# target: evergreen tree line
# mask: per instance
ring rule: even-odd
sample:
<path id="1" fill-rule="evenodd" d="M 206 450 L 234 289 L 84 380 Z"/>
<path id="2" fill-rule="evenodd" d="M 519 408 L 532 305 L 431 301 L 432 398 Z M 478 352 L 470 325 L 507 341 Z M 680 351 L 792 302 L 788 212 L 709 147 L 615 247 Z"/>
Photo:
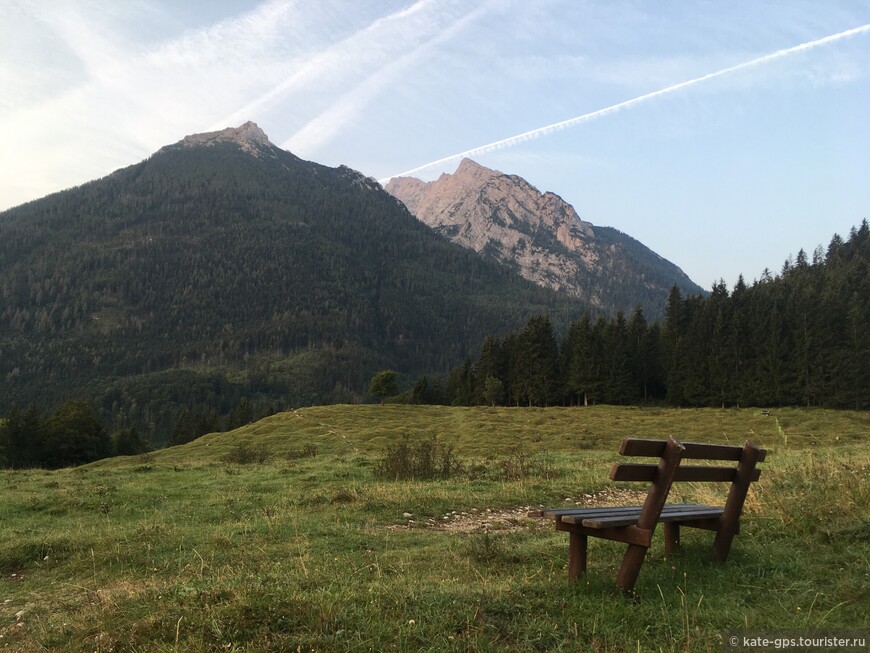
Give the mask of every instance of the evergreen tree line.
<path id="1" fill-rule="evenodd" d="M 151 448 L 135 427 L 122 429 L 110 435 L 99 418 L 87 403 L 79 401 L 67 401 L 52 415 L 45 415 L 33 404 L 25 412 L 13 407 L 9 410 L 0 426 L 0 460 L 4 467 L 17 469 L 38 467 L 51 469 L 82 464 L 115 455 L 131 455 L 147 452 Z"/>
<path id="2" fill-rule="evenodd" d="M 649 324 L 639 307 L 628 320 L 621 312 L 609 319 L 586 316 L 571 324 L 560 343 L 547 316 L 533 317 L 523 329 L 501 338 L 487 337 L 474 363 L 469 357 L 445 379 L 437 376 L 422 376 L 402 398 L 413 403 L 445 403 L 457 405 L 586 405 L 594 403 L 631 404 L 653 401 L 679 406 L 773 406 L 792 405 L 863 409 L 870 405 L 870 231 L 866 219 L 845 240 L 835 235 L 826 251 L 818 247 L 811 260 L 804 251 L 786 261 L 778 276 L 767 270 L 750 287 L 740 278 L 731 293 L 721 280 L 708 297 L 683 296 L 675 286 L 670 293 L 663 322 Z"/>
<path id="3" fill-rule="evenodd" d="M 152 445 L 134 425 L 111 432 L 105 426 L 98 413 L 86 401 L 66 401 L 54 414 L 45 414 L 33 403 L 24 412 L 13 405 L 0 423 L 0 466 L 13 469 L 32 468 L 53 469 L 84 464 L 112 456 L 141 454 L 152 450 Z M 203 408 L 183 408 L 176 422 L 169 445 L 177 445 L 191 441 L 207 433 L 232 430 L 266 415 L 255 412 L 247 397 L 243 397 L 227 415 L 222 416 L 214 411 Z M 265 414 L 275 413 L 274 408 Z"/>

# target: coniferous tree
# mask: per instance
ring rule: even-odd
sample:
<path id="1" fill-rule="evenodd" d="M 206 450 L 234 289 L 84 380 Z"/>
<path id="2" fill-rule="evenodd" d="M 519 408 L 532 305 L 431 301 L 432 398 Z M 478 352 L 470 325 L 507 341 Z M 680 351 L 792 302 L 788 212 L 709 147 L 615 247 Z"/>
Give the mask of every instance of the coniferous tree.
<path id="1" fill-rule="evenodd" d="M 633 388 L 633 364 L 631 359 L 629 338 L 626 321 L 622 312 L 617 312 L 616 316 L 606 325 L 604 336 L 604 381 L 603 399 L 606 403 L 617 404 L 629 404 L 634 397 Z"/>
<path id="2" fill-rule="evenodd" d="M 545 316 L 538 316 L 530 319 L 518 338 L 516 355 L 520 398 L 530 405 L 547 406 L 556 398 L 558 370 L 558 347 L 549 318 Z"/>
<path id="3" fill-rule="evenodd" d="M 470 357 L 466 357 L 462 366 L 454 368 L 449 375 L 447 392 L 451 399 L 452 405 L 459 406 L 469 406 L 474 405 L 475 401 L 474 389 L 475 385 L 475 378 L 474 369 Z"/>
<path id="4" fill-rule="evenodd" d="M 749 404 L 750 392 L 748 388 L 749 373 L 750 323 L 748 290 L 744 278 L 740 274 L 731 294 L 730 323 L 728 329 L 728 342 L 729 348 L 731 388 L 730 393 L 737 406 Z"/>
<path id="5" fill-rule="evenodd" d="M 174 428 L 172 434 L 170 442 L 171 445 L 180 445 L 192 441 L 196 437 L 194 429 L 194 424 L 192 423 L 189 410 L 185 406 L 179 414 Z"/>
<path id="6" fill-rule="evenodd" d="M 573 352 L 569 372 L 569 387 L 572 393 L 578 397 L 584 406 L 597 402 L 601 400 L 602 377 L 603 335 L 605 324 L 603 318 L 599 318 L 593 327 L 588 314 L 584 314 L 579 323 L 573 343 Z"/>
<path id="7" fill-rule="evenodd" d="M 684 346 L 685 331 L 683 301 L 678 287 L 674 286 L 669 295 L 666 309 L 664 326 L 662 330 L 662 341 L 661 350 L 666 374 L 667 396 L 669 403 L 676 405 L 681 405 L 685 403 L 685 386 L 686 366 Z"/>
<path id="8" fill-rule="evenodd" d="M 628 323 L 627 328 L 629 356 L 631 362 L 632 384 L 632 399 L 647 401 L 649 397 L 653 363 L 652 359 L 654 352 L 649 351 L 648 327 L 642 308 L 638 306 Z"/>
<path id="9" fill-rule="evenodd" d="M 487 336 L 483 343 L 474 371 L 474 382 L 473 403 L 479 404 L 484 403 L 491 403 L 491 399 L 487 397 L 486 386 L 490 378 L 498 379 L 502 384 L 502 391 L 504 391 L 504 379 L 506 375 L 506 363 L 504 359 L 502 348 L 498 340 L 491 336 Z M 499 404 L 503 403 L 504 397 L 500 396 L 496 400 Z"/>
<path id="10" fill-rule="evenodd" d="M 225 428 L 227 431 L 236 429 L 251 422 L 253 418 L 252 409 L 248 397 L 242 397 L 227 418 Z"/>

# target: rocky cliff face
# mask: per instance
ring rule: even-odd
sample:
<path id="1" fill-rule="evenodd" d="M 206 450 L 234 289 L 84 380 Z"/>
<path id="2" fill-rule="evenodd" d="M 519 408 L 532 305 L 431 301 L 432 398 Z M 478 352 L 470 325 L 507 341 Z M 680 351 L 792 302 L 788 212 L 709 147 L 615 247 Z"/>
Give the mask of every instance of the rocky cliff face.
<path id="1" fill-rule="evenodd" d="M 595 266 L 598 256 L 591 244 L 594 239 L 591 224 L 582 221 L 570 205 L 553 193 L 541 193 L 524 179 L 486 168 L 465 158 L 453 175 L 444 174 L 437 180 L 428 184 L 413 178 L 396 178 L 387 184 L 386 190 L 402 201 L 416 217 L 437 231 L 468 248 L 489 254 L 502 261 L 516 267 L 523 276 L 541 285 L 579 295 L 575 281 L 580 265 Z"/>
<path id="2" fill-rule="evenodd" d="M 438 232 L 463 246 L 493 257 L 517 270 L 522 276 L 543 286 L 566 292 L 602 309 L 632 310 L 636 304 L 652 307 L 647 312 L 658 313 L 658 297 L 663 305 L 668 291 L 675 283 L 687 292 L 702 292 L 679 269 L 627 236 L 609 228 L 606 234 L 581 219 L 573 207 L 553 192 L 542 193 L 522 178 L 486 168 L 465 158 L 453 175 L 445 174 L 430 184 L 414 178 L 396 178 L 387 183 L 386 190 L 404 203 L 411 213 Z"/>

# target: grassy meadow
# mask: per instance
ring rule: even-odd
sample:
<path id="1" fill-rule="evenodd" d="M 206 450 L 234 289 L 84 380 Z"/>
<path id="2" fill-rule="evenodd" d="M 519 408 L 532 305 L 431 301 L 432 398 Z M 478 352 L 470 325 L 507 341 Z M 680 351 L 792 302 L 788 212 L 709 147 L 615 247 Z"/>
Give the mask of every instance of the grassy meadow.
<path id="1" fill-rule="evenodd" d="M 562 409 L 462 408 L 387 405 L 318 407 L 272 416 L 233 432 L 207 435 L 189 444 L 136 457 L 109 459 L 76 469 L 5 471 L 0 478 L 0 650 L 29 651 L 720 651 L 723 628 L 824 628 L 868 626 L 870 591 L 870 413 L 804 409 L 736 410 L 599 407 Z M 747 502 L 740 532 L 725 566 L 710 562 L 713 533 L 684 529 L 682 550 L 666 559 L 660 531 L 642 569 L 633 601 L 618 593 L 613 582 L 625 545 L 589 538 L 589 574 L 573 588 L 566 583 L 567 537 L 548 521 L 526 518 L 529 507 L 637 503 L 646 487 L 608 481 L 620 439 L 629 436 L 658 438 L 672 435 L 690 441 L 743 442 L 747 437 L 771 451 Z M 432 438 L 452 448 L 464 468 L 449 480 L 390 480 L 374 475 L 387 449 L 407 436 L 411 444 Z M 722 503 L 725 485 L 680 484 L 671 499 Z M 253 453 L 251 462 L 240 465 L 241 453 Z"/>

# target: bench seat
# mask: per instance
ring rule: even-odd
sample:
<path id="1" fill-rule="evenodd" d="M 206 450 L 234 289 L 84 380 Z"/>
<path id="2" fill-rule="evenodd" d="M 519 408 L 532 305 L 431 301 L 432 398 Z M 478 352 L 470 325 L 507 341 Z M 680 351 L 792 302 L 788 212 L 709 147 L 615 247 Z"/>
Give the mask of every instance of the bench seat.
<path id="1" fill-rule="evenodd" d="M 636 524 L 642 510 L 643 506 L 573 509 L 559 509 L 539 511 L 538 515 L 542 517 L 553 518 L 562 523 L 582 525 L 588 528 L 609 528 Z M 674 522 L 691 521 L 699 519 L 714 519 L 722 516 L 725 508 L 709 506 L 701 504 L 669 504 L 664 507 L 657 521 L 664 522 Z"/>

